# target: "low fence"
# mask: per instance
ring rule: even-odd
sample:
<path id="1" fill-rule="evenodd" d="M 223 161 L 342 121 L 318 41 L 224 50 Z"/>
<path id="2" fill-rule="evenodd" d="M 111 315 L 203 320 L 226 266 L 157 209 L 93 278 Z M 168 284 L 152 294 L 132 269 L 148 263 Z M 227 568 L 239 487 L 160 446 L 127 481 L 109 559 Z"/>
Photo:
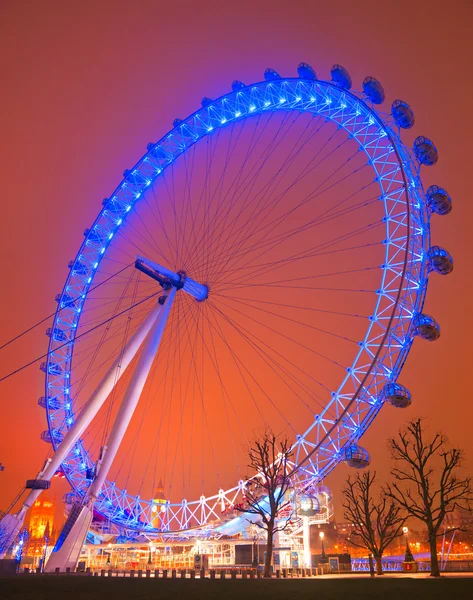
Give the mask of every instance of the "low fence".
<path id="1" fill-rule="evenodd" d="M 443 572 L 473 572 L 473 561 L 469 560 L 453 560 L 449 561 L 440 562 L 440 570 Z M 403 572 L 403 561 L 398 559 L 392 560 L 388 558 L 382 561 L 383 572 Z M 369 572 L 369 563 L 367 559 L 352 559 L 351 564 L 352 568 L 352 572 Z M 430 572 L 430 561 L 425 560 L 416 561 L 418 572 Z"/>
<path id="2" fill-rule="evenodd" d="M 196 579 L 200 578 L 217 579 L 261 579 L 263 574 L 262 569 L 251 569 L 232 567 L 208 570 L 204 569 L 197 571 L 193 569 L 181 569 L 129 570 L 107 569 L 94 570 L 89 568 L 82 570 L 77 569 L 73 571 L 68 567 L 65 572 L 60 572 L 58 568 L 54 573 L 43 573 L 39 568 L 33 569 L 26 567 L 17 573 L 31 576 L 39 574 L 53 577 L 57 575 L 102 577 L 115 578 L 119 577 L 136 578 L 177 579 Z M 316 568 L 297 568 L 279 569 L 273 573 L 273 577 L 280 579 L 291 578 L 299 578 L 314 577 L 328 571 L 328 569 L 323 567 Z"/>

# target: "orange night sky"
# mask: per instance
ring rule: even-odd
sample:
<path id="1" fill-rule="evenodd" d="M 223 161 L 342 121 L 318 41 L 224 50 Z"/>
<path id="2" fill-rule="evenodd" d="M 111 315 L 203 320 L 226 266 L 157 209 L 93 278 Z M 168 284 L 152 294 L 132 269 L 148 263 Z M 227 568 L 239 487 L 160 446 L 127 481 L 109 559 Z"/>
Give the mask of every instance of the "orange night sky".
<path id="1" fill-rule="evenodd" d="M 232 80 L 261 81 L 264 70 L 270 66 L 285 76 L 295 76 L 299 61 L 311 63 L 320 78 L 330 80 L 330 67 L 337 62 L 348 68 L 356 90 L 366 75 L 373 75 L 383 83 L 387 98 L 381 109 L 387 111 L 395 97 L 408 101 L 415 111 L 416 127 L 404 139 L 426 134 L 439 147 L 438 165 L 422 170 L 424 185 L 443 185 L 453 197 L 453 213 L 446 218 L 432 217 L 432 243 L 448 248 L 456 263 L 451 277 L 431 276 L 424 312 L 438 320 L 443 334 L 434 345 L 416 339 L 400 380 L 413 394 L 413 405 L 404 411 L 385 406 L 361 442 L 368 449 L 381 479 L 387 478 L 390 464 L 385 441 L 409 418 L 422 414 L 433 428 L 442 428 L 454 443 L 466 450 L 466 468 L 473 470 L 472 406 L 470 390 L 473 274 L 471 177 L 473 80 L 471 76 L 473 3 L 461 0 L 448 4 L 439 0 L 411 2 L 341 1 L 336 3 L 263 1 L 216 2 L 140 0 L 134 2 L 90 0 L 75 4 L 50 0 L 44 3 L 3 1 L 0 7 L 0 55 L 2 79 L 0 167 L 3 175 L 1 234 L 2 277 L 0 345 L 55 310 L 54 296 L 61 290 L 68 271 L 67 267 L 83 240 L 82 232 L 93 223 L 102 202 L 118 184 L 125 168 L 129 168 L 143 155 L 147 143 L 164 136 L 177 116 L 183 118 L 198 108 L 202 97 L 216 98 L 230 90 Z M 0 475 L 0 509 L 6 509 L 27 479 L 35 476 L 49 449 L 38 437 L 46 427 L 45 413 L 36 403 L 43 394 L 44 377 L 37 364 L 0 384 L 1 419 L 0 460 L 6 468 Z M 46 323 L 0 352 L 0 377 L 47 351 Z M 339 491 L 349 471 L 343 464 L 327 480 L 339 507 Z M 223 456 L 226 440 L 223 431 L 214 438 Z"/>

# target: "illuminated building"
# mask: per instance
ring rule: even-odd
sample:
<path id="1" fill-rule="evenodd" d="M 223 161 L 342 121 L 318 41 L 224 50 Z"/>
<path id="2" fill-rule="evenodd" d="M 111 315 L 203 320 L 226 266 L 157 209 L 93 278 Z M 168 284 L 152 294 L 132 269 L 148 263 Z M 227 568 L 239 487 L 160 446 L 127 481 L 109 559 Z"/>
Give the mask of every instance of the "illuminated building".
<path id="1" fill-rule="evenodd" d="M 54 501 L 49 498 L 44 492 L 34 503 L 30 511 L 29 519 L 27 522 L 27 526 L 29 534 L 31 540 L 36 539 L 43 538 L 45 534 L 47 526 L 49 525 L 49 530 L 51 533 L 54 521 L 55 505 Z"/>
<path id="2" fill-rule="evenodd" d="M 157 487 L 156 486 L 155 496 L 152 501 L 152 511 L 153 515 L 152 522 L 153 526 L 157 529 L 161 529 L 161 513 L 165 511 L 166 500 L 162 480 L 160 480 Z"/>

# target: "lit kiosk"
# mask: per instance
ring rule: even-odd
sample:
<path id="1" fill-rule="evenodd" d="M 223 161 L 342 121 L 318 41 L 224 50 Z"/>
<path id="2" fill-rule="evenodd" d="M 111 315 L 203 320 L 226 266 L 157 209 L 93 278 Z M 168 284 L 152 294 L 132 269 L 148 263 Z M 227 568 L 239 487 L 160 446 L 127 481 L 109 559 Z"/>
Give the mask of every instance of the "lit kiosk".
<path id="1" fill-rule="evenodd" d="M 403 572 L 410 572 L 414 573 L 418 571 L 418 566 L 410 549 L 408 539 L 408 528 L 403 526 L 403 531 L 405 538 L 406 547 L 404 560 L 402 564 L 402 568 Z"/>

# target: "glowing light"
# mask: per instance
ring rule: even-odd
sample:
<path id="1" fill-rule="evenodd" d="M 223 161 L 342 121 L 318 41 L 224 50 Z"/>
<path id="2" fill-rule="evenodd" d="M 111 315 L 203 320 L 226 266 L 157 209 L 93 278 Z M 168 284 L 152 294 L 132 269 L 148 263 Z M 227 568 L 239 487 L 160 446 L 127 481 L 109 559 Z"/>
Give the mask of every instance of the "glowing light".
<path id="1" fill-rule="evenodd" d="M 280 104 L 284 103 L 286 100 L 285 98 L 280 98 L 279 103 L 280 101 Z"/>
<path id="2" fill-rule="evenodd" d="M 249 111 L 252 112 L 255 110 L 256 110 L 256 106 L 252 105 L 249 107 Z"/>
<path id="3" fill-rule="evenodd" d="M 131 209 L 131 205 L 130 205 L 126 207 L 126 211 L 129 212 Z"/>
<path id="4" fill-rule="evenodd" d="M 135 194 L 135 198 L 138 199 L 140 198 L 141 194 L 140 192 L 139 192 Z"/>
<path id="5" fill-rule="evenodd" d="M 270 103 L 269 101 L 265 101 L 264 104 L 265 107 L 267 107 L 271 104 Z"/>
<path id="6" fill-rule="evenodd" d="M 207 129 L 207 132 L 211 132 L 213 129 L 212 125 L 211 127 L 210 125 Z"/>
<path id="7" fill-rule="evenodd" d="M 235 114 L 235 117 L 237 117 L 241 116 L 241 112 L 239 111 L 238 110 Z"/>
<path id="8" fill-rule="evenodd" d="M 221 124 L 225 124 L 227 121 L 227 119 L 225 118 L 221 120 Z"/>

